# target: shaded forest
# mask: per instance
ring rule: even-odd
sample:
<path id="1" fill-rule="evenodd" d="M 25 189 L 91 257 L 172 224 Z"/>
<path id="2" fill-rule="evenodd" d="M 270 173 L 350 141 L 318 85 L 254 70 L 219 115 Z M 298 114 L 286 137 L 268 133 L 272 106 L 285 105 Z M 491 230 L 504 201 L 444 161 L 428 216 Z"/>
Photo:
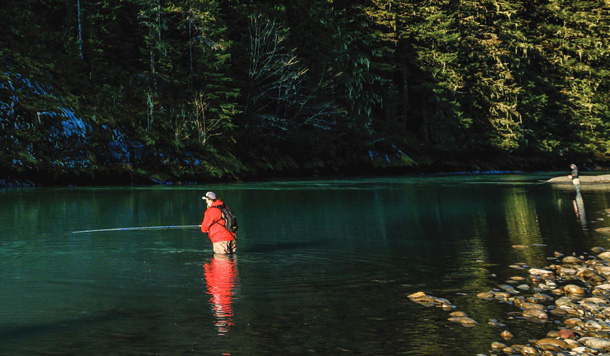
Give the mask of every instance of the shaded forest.
<path id="1" fill-rule="evenodd" d="M 563 169 L 572 161 L 592 168 L 609 166 L 610 89 L 610 1 L 510 0 L 481 1 L 349 0 L 252 1 L 234 0 L 3 0 L 0 9 L 0 178 L 46 183 L 123 183 L 227 181 L 294 176 L 480 170 L 522 170 Z"/>

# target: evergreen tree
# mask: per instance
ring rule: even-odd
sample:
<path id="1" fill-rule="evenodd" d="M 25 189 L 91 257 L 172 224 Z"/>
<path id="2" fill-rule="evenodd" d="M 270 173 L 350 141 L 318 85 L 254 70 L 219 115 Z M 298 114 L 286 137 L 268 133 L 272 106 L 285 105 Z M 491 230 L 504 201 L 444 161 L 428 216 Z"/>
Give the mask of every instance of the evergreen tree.
<path id="1" fill-rule="evenodd" d="M 610 4 L 603 1 L 582 1 L 576 2 L 552 0 L 536 10 L 544 20 L 536 23 L 538 40 L 536 48 L 539 55 L 537 61 L 550 79 L 548 83 L 553 89 L 550 107 L 553 116 L 549 119 L 555 127 L 553 138 L 556 150 L 563 154 L 596 155 L 601 158 L 608 155 L 608 128 L 610 117 L 610 112 L 608 107 L 610 86 L 610 49 L 608 37 L 610 22 Z"/>

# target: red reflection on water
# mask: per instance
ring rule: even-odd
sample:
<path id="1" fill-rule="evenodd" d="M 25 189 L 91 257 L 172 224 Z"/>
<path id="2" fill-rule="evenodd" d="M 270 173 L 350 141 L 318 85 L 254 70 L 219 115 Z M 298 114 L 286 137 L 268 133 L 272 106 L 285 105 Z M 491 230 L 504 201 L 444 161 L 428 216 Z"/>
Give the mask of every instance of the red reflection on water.
<path id="1" fill-rule="evenodd" d="M 204 264 L 204 274 L 207 287 L 207 294 L 211 295 L 209 302 L 216 318 L 216 326 L 220 335 L 227 333 L 234 324 L 234 314 L 232 305 L 236 284 L 238 274 L 233 256 L 215 255 L 210 261 Z"/>

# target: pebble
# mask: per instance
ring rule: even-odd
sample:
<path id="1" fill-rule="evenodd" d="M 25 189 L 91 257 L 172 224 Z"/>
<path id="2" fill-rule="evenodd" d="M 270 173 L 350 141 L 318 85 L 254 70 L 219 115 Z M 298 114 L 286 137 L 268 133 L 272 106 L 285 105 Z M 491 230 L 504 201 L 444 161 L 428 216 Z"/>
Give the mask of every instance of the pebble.
<path id="1" fill-rule="evenodd" d="M 538 268 L 530 268 L 526 263 L 516 263 L 508 266 L 512 269 L 528 271 L 529 284 L 524 283 L 526 279 L 519 276 L 510 277 L 506 284 L 502 284 L 491 290 L 478 293 L 476 297 L 490 303 L 497 302 L 510 304 L 516 310 L 507 312 L 506 319 L 515 322 L 551 323 L 548 327 L 557 327 L 539 340 L 534 339 L 522 344 L 509 345 L 504 342 L 495 341 L 491 343 L 492 355 L 528 355 L 551 356 L 586 355 L 610 356 L 610 252 L 601 247 L 593 247 L 590 254 L 565 256 L 559 252 L 555 251 L 549 266 Z M 473 327 L 479 325 L 477 321 L 471 318 L 464 311 L 455 311 L 455 307 L 449 300 L 428 295 L 422 291 L 408 295 L 412 301 L 427 307 L 437 307 L 451 312 L 449 320 L 465 327 Z M 486 327 L 504 327 L 503 322 L 490 318 Z M 498 334 L 505 341 L 513 340 L 513 335 L 507 329 Z M 518 284 L 515 289 L 509 284 Z M 513 248 L 523 248 L 520 244 Z"/>

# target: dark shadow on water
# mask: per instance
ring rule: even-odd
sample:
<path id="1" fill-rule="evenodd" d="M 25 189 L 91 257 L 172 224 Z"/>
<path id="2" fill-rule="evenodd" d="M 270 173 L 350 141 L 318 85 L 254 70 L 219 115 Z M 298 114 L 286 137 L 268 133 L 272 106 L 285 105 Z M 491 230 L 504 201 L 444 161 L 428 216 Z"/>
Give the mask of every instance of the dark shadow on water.
<path id="1" fill-rule="evenodd" d="M 246 247 L 243 251 L 252 252 L 270 252 L 292 250 L 296 250 L 309 247 L 316 246 L 321 246 L 329 242 L 327 239 L 316 239 L 318 240 L 313 240 L 301 242 L 287 242 L 273 243 L 250 245 Z"/>
<path id="2" fill-rule="evenodd" d="M 92 325 L 98 325 L 101 323 L 130 317 L 129 313 L 118 310 L 113 310 L 106 313 L 71 319 L 58 320 L 53 322 L 41 323 L 23 326 L 0 326 L 0 342 L 11 340 L 18 338 L 25 338 L 42 333 L 47 333 L 51 331 L 69 328 L 82 328 L 89 327 Z"/>

